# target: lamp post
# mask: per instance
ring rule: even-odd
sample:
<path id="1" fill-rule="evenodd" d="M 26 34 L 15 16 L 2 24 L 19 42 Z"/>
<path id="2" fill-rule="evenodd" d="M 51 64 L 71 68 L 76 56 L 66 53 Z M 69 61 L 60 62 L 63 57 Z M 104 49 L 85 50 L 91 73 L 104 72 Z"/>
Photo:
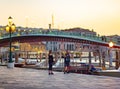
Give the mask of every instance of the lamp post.
<path id="1" fill-rule="evenodd" d="M 112 41 L 110 41 L 109 44 L 110 49 L 109 52 L 109 59 L 110 57 L 109 61 L 110 59 L 109 63 L 109 67 L 112 67 L 112 59 L 113 61 L 112 56 L 112 48 L 114 45 Z"/>
<path id="2" fill-rule="evenodd" d="M 8 25 L 6 27 L 6 31 L 9 32 L 9 59 L 7 67 L 10 68 L 14 68 L 14 62 L 12 60 L 12 49 L 11 51 L 12 47 L 12 37 L 11 36 L 12 34 L 15 30 L 15 25 L 16 24 L 12 23 L 12 18 L 11 15 L 8 19 Z"/>

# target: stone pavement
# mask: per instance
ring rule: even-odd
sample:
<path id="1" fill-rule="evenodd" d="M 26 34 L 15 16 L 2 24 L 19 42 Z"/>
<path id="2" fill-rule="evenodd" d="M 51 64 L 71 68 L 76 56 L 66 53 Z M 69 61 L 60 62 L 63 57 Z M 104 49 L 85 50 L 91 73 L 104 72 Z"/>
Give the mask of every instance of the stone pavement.
<path id="1" fill-rule="evenodd" d="M 120 89 L 120 78 L 115 77 L 101 76 L 90 75 L 80 74 L 71 73 L 69 74 L 63 74 L 63 72 L 54 72 L 54 75 L 48 75 L 48 71 L 46 70 L 38 70 L 34 69 L 20 68 L 9 69 L 5 66 L 0 66 L 0 89 Z"/>

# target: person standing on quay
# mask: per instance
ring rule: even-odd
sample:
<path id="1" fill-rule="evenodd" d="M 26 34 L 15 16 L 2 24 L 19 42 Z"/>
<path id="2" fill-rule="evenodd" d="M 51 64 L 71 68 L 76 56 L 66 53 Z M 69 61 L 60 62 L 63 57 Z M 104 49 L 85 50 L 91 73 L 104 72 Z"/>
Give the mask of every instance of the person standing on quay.
<path id="1" fill-rule="evenodd" d="M 54 62 L 52 52 L 52 50 L 50 50 L 48 56 L 49 69 L 49 75 L 53 75 L 54 74 L 52 70 L 52 67 Z"/>
<path id="2" fill-rule="evenodd" d="M 69 73 L 70 63 L 70 55 L 68 51 L 68 49 L 65 54 L 64 61 L 64 74 L 67 73 Z"/>

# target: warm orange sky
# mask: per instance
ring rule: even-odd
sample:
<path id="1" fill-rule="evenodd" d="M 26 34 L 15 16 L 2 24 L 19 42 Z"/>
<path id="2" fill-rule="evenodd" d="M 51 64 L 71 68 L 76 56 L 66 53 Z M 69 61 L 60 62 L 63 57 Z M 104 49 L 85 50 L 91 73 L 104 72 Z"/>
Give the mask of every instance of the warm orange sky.
<path id="1" fill-rule="evenodd" d="M 51 23 L 51 16 L 53 13 L 54 17 L 54 27 L 57 28 L 63 29 L 66 28 L 79 27 L 87 29 L 93 29 L 98 33 L 102 35 L 112 35 L 116 34 L 120 35 L 120 0 L 0 0 L 0 25 L 6 25 L 7 23 L 7 18 L 10 16 L 12 16 L 14 21 L 17 26 L 22 26 L 35 27 L 48 28 L 48 24 Z"/>

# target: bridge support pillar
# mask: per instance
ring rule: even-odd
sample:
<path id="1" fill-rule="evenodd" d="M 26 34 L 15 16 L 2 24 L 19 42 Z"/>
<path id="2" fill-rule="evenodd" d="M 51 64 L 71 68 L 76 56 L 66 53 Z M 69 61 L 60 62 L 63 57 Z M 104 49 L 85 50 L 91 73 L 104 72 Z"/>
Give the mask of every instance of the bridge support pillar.
<path id="1" fill-rule="evenodd" d="M 109 51 L 108 49 L 109 57 L 109 68 L 113 67 L 112 66 L 113 57 L 112 59 L 112 57 L 113 53 L 112 55 L 112 50 L 111 47 Z"/>
<path id="2" fill-rule="evenodd" d="M 91 51 L 89 51 L 89 71 L 91 68 Z"/>
<path id="3" fill-rule="evenodd" d="M 116 59 L 115 68 L 118 69 L 119 67 L 119 53 L 116 49 Z"/>
<path id="4" fill-rule="evenodd" d="M 101 48 L 99 51 L 99 67 L 103 66 L 102 65 L 101 61 L 102 57 Z"/>
<path id="5" fill-rule="evenodd" d="M 15 63 L 18 63 L 18 53 L 16 51 L 15 56 Z"/>
<path id="6" fill-rule="evenodd" d="M 119 55 L 118 63 L 119 65 L 119 69 L 120 67 L 120 49 L 118 53 Z"/>
<path id="7" fill-rule="evenodd" d="M 45 57 L 46 61 L 46 69 L 48 65 L 48 54 L 47 52 Z"/>
<path id="8" fill-rule="evenodd" d="M 102 52 L 102 69 L 105 70 L 106 69 L 105 64 L 105 55 L 106 57 L 105 52 Z"/>

